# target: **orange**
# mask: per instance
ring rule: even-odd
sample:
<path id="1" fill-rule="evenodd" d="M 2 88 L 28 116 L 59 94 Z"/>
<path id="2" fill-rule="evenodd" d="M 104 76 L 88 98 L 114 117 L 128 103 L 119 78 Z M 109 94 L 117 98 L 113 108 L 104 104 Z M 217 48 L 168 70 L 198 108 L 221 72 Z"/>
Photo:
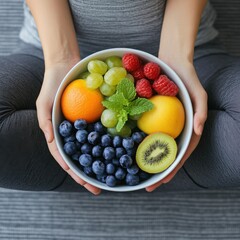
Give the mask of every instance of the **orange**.
<path id="1" fill-rule="evenodd" d="M 138 127 L 143 131 L 148 134 L 158 132 L 162 132 L 168 134 L 174 138 L 178 137 L 183 129 L 185 122 L 185 113 L 184 108 L 181 102 L 177 97 L 167 96 L 156 95 L 149 99 L 154 105 L 153 109 L 144 113 L 143 114 L 138 121 Z"/>
<path id="2" fill-rule="evenodd" d="M 103 97 L 99 90 L 94 90 L 87 88 L 85 79 L 78 79 L 73 81 L 65 88 L 61 97 L 61 106 L 62 112 L 66 119 L 72 122 L 78 119 L 84 119 L 89 123 L 97 121 L 99 119 L 104 108 L 101 102 L 103 101 Z"/>

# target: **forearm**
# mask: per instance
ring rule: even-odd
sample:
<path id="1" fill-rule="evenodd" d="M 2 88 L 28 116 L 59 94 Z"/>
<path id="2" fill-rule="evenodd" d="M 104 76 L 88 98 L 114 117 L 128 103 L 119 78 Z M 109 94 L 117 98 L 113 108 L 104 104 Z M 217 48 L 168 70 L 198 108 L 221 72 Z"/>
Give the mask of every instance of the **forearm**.
<path id="1" fill-rule="evenodd" d="M 201 17 L 202 12 L 206 4 L 207 0 L 167 0 L 164 18 L 161 33 L 160 45 L 159 50 L 159 57 L 170 64 L 173 61 L 177 61 L 181 62 L 183 60 L 192 64 L 194 52 L 194 46 L 197 33 Z"/>
<path id="2" fill-rule="evenodd" d="M 49 67 L 55 63 L 71 61 L 73 59 L 80 59 L 80 54 L 73 22 L 69 6 L 67 0 L 27 0 L 27 3 L 35 20 L 42 45 L 43 51 L 44 52 L 45 66 Z"/>

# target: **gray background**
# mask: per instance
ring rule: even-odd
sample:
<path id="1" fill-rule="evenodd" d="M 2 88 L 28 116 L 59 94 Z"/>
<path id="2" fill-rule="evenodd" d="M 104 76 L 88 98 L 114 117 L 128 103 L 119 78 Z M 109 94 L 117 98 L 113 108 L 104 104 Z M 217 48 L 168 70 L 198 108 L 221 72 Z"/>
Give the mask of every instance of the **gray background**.
<path id="1" fill-rule="evenodd" d="M 142 239 L 240 239 L 240 193 L 239 189 L 212 190 L 178 191 L 163 192 L 159 191 L 148 193 L 144 191 L 127 193 L 115 193 L 105 192 L 101 195 L 96 197 L 85 191 L 81 193 L 28 192 L 0 189 L 0 239 L 32 239 L 65 239 L 69 240 L 82 239 L 94 239 L 98 240 L 113 239 Z M 235 55 L 240 55 L 240 0 L 225 1 L 221 0 L 212 1 L 219 15 L 216 26 L 220 31 L 221 39 L 228 50 Z M 0 55 L 7 55 L 17 44 L 17 37 L 22 21 L 22 1 L 8 0 L 0 0 Z"/>

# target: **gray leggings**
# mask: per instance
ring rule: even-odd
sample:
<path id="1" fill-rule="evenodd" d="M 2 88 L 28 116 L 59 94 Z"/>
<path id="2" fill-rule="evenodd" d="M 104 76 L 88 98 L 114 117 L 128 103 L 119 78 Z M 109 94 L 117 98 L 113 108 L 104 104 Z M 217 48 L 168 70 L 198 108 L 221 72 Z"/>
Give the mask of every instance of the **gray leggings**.
<path id="1" fill-rule="evenodd" d="M 67 191 L 85 191 L 85 189 L 78 185 L 63 171 L 50 154 L 47 147 L 44 136 L 39 127 L 36 113 L 35 102 L 40 90 L 44 73 L 44 63 L 42 59 L 26 54 L 14 54 L 0 58 L 0 187 L 13 189 L 32 190 L 40 191 L 44 190 Z M 231 56 L 223 53 L 217 54 L 210 54 L 195 60 L 195 64 L 198 75 L 209 96 L 209 108 L 208 117 L 200 143 L 195 151 L 187 161 L 184 166 L 170 183 L 159 188 L 163 190 L 180 189 L 213 188 L 236 187 L 240 186 L 240 75 L 240 58 Z"/>

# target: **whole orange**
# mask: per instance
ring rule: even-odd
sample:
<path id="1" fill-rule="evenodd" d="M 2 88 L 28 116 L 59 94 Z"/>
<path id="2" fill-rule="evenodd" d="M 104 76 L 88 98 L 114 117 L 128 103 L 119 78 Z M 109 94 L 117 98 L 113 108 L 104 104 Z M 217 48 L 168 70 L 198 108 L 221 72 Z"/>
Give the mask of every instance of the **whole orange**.
<path id="1" fill-rule="evenodd" d="M 143 131 L 148 134 L 158 132 L 162 132 L 168 134 L 174 138 L 178 137 L 182 130 L 184 126 L 185 120 L 185 113 L 184 108 L 181 102 L 177 97 L 167 96 L 156 95 L 149 99 L 154 105 L 153 109 L 144 113 L 143 114 L 138 121 L 138 127 Z"/>
<path id="2" fill-rule="evenodd" d="M 85 79 L 78 79 L 73 81 L 65 88 L 61 97 L 61 109 L 63 114 L 66 119 L 72 122 L 78 119 L 84 119 L 89 123 L 97 121 L 99 119 L 104 108 L 102 104 L 103 97 L 99 90 L 94 90 L 87 88 Z"/>

